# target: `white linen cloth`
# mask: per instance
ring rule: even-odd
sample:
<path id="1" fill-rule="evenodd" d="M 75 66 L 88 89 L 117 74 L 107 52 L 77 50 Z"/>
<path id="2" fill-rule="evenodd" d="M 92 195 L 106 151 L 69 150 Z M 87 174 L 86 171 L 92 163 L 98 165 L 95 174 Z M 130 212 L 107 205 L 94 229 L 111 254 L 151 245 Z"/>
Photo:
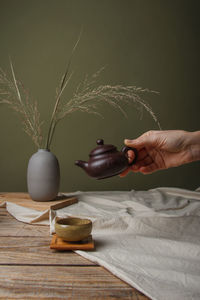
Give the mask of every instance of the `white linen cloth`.
<path id="1" fill-rule="evenodd" d="M 77 195 L 80 202 L 56 211 L 50 211 L 49 220 L 47 220 L 47 211 L 42 213 L 28 208 L 23 208 L 11 203 L 7 203 L 7 208 L 10 213 L 19 220 L 26 222 L 46 225 L 50 223 L 50 232 L 54 233 L 54 224 L 55 216 L 63 217 L 70 216 L 74 216 L 90 218 L 93 222 L 93 229 L 92 234 L 95 241 L 96 247 L 95 251 L 76 251 L 77 253 L 90 260 L 98 263 L 129 284 L 155 300 L 200 300 L 200 190 L 192 191 L 175 188 L 158 188 L 147 191 L 113 192 L 79 192 L 66 195 Z"/>

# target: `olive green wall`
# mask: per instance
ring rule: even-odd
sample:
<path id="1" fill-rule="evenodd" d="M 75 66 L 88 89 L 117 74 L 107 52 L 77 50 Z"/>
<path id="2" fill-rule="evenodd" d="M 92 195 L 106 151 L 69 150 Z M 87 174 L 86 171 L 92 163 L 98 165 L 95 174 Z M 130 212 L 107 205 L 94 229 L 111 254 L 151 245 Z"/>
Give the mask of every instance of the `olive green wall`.
<path id="1" fill-rule="evenodd" d="M 126 85 L 132 84 L 160 91 L 160 95 L 146 98 L 149 102 L 158 116 L 163 129 L 182 129 L 192 131 L 199 129 L 199 113 L 200 109 L 199 82 L 199 1 L 164 0 L 23 0 L 0 0 L 0 66 L 9 72 L 9 54 L 12 58 L 17 75 L 29 90 L 31 94 L 39 103 L 42 118 L 48 121 L 54 102 L 55 89 L 65 68 L 67 59 L 80 31 L 83 26 L 83 33 L 71 67 L 75 72 L 71 85 L 65 93 L 66 97 L 71 94 L 75 85 L 83 78 L 85 73 L 91 74 L 103 66 L 107 66 L 98 83 L 122 84 Z M 82 159 L 87 160 L 89 151 L 95 147 L 96 138 L 103 138 L 105 142 L 115 144 L 118 148 L 122 147 L 124 138 L 134 138 L 148 130 L 158 128 L 146 112 L 141 121 L 134 107 L 127 107 L 128 117 L 127 121 L 118 111 L 114 111 L 106 105 L 99 109 L 105 115 L 103 119 L 88 114 L 74 113 L 60 123 L 57 129 L 51 151 L 59 158 L 61 169 L 61 191 L 89 190 L 121 190 L 140 189 L 144 190 L 159 186 L 175 186 L 192 189 L 200 185 L 199 162 L 160 172 L 151 175 L 129 174 L 124 180 L 117 177 L 101 181 L 96 181 L 86 176 L 82 170 L 74 165 L 75 159 Z M 0 106 L 0 191 L 26 191 L 26 170 L 29 157 L 36 151 L 30 139 L 21 129 L 21 124 L 16 115 L 4 106 Z"/>

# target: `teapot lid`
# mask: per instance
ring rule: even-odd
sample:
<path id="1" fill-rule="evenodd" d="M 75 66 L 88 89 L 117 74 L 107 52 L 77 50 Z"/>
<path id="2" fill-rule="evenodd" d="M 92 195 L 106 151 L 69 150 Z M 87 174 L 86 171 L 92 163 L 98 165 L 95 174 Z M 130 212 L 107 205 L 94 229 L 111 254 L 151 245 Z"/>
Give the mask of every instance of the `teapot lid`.
<path id="1" fill-rule="evenodd" d="M 111 145 L 104 145 L 104 140 L 102 139 L 98 139 L 96 142 L 98 146 L 94 149 L 91 151 L 89 156 L 94 156 L 108 152 L 116 151 L 117 148 L 115 146 Z"/>

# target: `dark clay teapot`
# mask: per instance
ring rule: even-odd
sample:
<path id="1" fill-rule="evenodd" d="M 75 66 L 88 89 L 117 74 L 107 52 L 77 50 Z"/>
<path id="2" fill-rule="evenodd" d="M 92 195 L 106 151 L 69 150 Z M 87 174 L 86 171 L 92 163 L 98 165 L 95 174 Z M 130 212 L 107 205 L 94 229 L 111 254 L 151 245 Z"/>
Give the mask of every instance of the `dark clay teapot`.
<path id="1" fill-rule="evenodd" d="M 90 158 L 88 162 L 85 162 L 81 160 L 78 160 L 74 163 L 78 166 L 84 169 L 88 175 L 94 178 L 98 179 L 102 179 L 110 177 L 117 175 L 121 173 L 136 162 L 137 158 L 137 151 L 135 148 L 125 147 L 119 152 L 116 147 L 112 145 L 104 145 L 104 141 L 101 139 L 97 140 L 97 145 L 98 145 L 95 149 L 90 152 Z M 135 157 L 131 163 L 129 162 L 127 153 L 130 150 L 134 151 Z"/>

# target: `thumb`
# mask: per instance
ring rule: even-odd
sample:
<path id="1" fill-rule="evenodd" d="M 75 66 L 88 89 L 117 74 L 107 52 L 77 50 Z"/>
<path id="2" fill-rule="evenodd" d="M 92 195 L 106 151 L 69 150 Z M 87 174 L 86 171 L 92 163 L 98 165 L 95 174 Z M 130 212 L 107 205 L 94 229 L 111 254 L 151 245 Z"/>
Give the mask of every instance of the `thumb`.
<path id="1" fill-rule="evenodd" d="M 152 135 L 154 134 L 149 134 L 145 133 L 136 139 L 131 139 L 133 140 L 127 139 L 125 139 L 124 142 L 126 146 L 137 148 L 138 150 L 145 147 L 145 146 L 149 146 L 154 144 L 155 140 L 154 136 Z"/>
<path id="2" fill-rule="evenodd" d="M 141 141 L 139 137 L 138 139 L 132 139 L 134 140 L 126 139 L 124 140 L 124 144 L 127 146 L 134 148 L 140 149 L 144 147 L 144 141 Z"/>

